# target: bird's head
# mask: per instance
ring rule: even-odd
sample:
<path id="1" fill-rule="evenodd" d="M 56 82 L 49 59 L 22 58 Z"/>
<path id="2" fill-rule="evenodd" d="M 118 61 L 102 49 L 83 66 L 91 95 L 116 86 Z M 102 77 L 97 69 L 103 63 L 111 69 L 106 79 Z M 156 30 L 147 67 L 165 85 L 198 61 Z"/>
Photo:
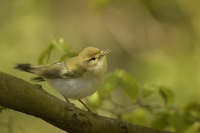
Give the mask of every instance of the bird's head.
<path id="1" fill-rule="evenodd" d="M 80 60 L 81 65 L 86 69 L 90 71 L 98 72 L 101 71 L 106 71 L 107 67 L 106 55 L 111 51 L 108 49 L 104 51 L 94 47 L 88 47 L 86 48 L 81 52 L 80 53 L 78 56 Z"/>

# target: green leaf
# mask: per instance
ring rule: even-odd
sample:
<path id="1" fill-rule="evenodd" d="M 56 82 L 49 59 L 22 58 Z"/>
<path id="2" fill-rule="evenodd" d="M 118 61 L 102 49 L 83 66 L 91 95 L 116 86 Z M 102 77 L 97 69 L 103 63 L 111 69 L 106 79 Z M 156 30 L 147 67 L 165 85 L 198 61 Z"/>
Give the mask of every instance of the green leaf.
<path id="1" fill-rule="evenodd" d="M 175 99 L 174 96 L 173 92 L 169 89 L 165 87 L 160 87 L 159 92 L 164 101 L 166 105 L 169 105 L 173 103 Z"/>
<path id="2" fill-rule="evenodd" d="M 101 99 L 98 94 L 99 93 L 94 93 L 94 94 L 87 98 L 86 103 L 87 101 L 87 106 L 88 104 L 90 108 L 91 106 L 91 108 L 96 110 L 96 109 L 100 108 L 101 104 L 102 106 L 103 100 L 101 100 Z"/>
<path id="3" fill-rule="evenodd" d="M 184 111 L 186 116 L 191 117 L 189 118 L 200 119 L 200 113 L 199 115 L 200 110 L 200 106 L 199 103 L 195 102 L 191 102 L 193 103 L 189 103 L 185 108 Z"/>
<path id="4" fill-rule="evenodd" d="M 159 86 L 156 84 L 147 84 L 143 86 L 143 97 L 145 98 L 151 96 L 153 94 L 155 94 L 153 93 L 159 90 Z"/>
<path id="5" fill-rule="evenodd" d="M 175 130 L 177 132 L 183 132 L 185 129 L 187 125 L 186 120 L 182 115 L 178 113 L 176 113 L 169 115 L 167 118 L 167 120 L 170 126 L 172 126 Z"/>
<path id="6" fill-rule="evenodd" d="M 55 40 L 52 41 L 52 46 L 53 44 L 55 48 L 61 52 L 64 53 L 68 51 L 69 51 L 70 48 L 69 45 L 67 45 L 65 44 L 63 39 L 59 39 L 59 42 L 58 42 Z"/>
<path id="7" fill-rule="evenodd" d="M 155 128 L 160 129 L 165 129 L 168 125 L 167 119 L 169 115 L 167 112 L 160 112 L 158 116 L 154 118 L 157 118 L 152 122 L 152 126 Z"/>
<path id="8" fill-rule="evenodd" d="M 38 62 L 40 64 L 47 64 L 47 63 L 49 60 L 51 53 L 54 49 L 56 49 L 62 53 L 66 53 L 67 52 L 69 53 L 70 48 L 69 45 L 65 44 L 64 45 L 64 41 L 63 39 L 59 39 L 58 43 L 56 40 L 54 40 L 52 41 L 47 48 L 43 51 L 39 57 Z"/>
<path id="9" fill-rule="evenodd" d="M 98 93 L 101 98 L 105 98 L 105 99 L 110 97 L 110 95 L 111 91 L 112 91 L 118 87 L 119 85 L 120 80 L 119 79 L 115 72 L 111 72 L 113 73 L 108 73 L 105 77 L 104 81 L 103 82 L 100 86 L 98 90 Z"/>
<path id="10" fill-rule="evenodd" d="M 40 64 L 46 64 L 48 61 L 51 53 L 54 48 L 54 46 L 51 42 L 48 47 L 43 51 L 39 57 L 38 62 Z M 45 61 L 46 59 L 46 63 Z"/>
<path id="11" fill-rule="evenodd" d="M 62 56 L 60 57 L 60 61 L 63 61 L 70 58 L 78 55 L 76 52 L 69 52 L 67 53 L 66 53 Z"/>
<path id="12" fill-rule="evenodd" d="M 127 95 L 133 100 L 135 100 L 137 96 L 137 95 L 139 92 L 139 86 L 135 80 L 134 79 L 132 75 L 126 71 L 124 70 L 118 70 L 117 73 L 120 79 L 121 83 L 121 85 L 124 89 Z"/>
<path id="13" fill-rule="evenodd" d="M 196 122 L 192 124 L 188 129 L 183 132 L 185 133 L 199 133 L 200 125 L 200 123 L 198 122 Z"/>
<path id="14" fill-rule="evenodd" d="M 129 122 L 140 125 L 150 125 L 151 119 L 151 117 L 148 111 L 142 108 L 138 108 L 130 112 L 124 113 L 122 115 L 122 119 Z"/>

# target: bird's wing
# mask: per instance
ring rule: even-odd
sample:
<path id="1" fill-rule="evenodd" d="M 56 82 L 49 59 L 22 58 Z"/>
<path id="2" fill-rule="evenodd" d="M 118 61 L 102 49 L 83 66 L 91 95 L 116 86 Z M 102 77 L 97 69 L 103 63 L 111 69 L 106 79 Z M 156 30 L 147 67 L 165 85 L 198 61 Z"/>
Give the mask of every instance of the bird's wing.
<path id="1" fill-rule="evenodd" d="M 71 59 L 67 60 L 67 62 L 64 62 L 64 66 L 65 66 L 63 70 L 62 68 L 61 74 L 62 78 L 67 78 L 65 79 L 72 78 L 77 78 L 84 74 L 86 71 L 86 69 L 81 66 L 83 65 L 80 65 L 77 59 L 79 58 L 75 57 L 72 57 L 74 58 L 69 58 Z"/>
<path id="2" fill-rule="evenodd" d="M 32 79 L 32 80 L 37 81 L 45 81 L 45 79 L 63 78 L 67 79 L 72 78 L 77 78 L 81 76 L 86 70 L 81 67 L 81 66 L 77 64 L 77 60 L 71 59 L 70 60 L 66 62 L 56 63 L 50 65 L 42 66 L 35 66 L 28 64 L 18 64 L 15 68 L 20 70 L 35 74 L 38 76 L 33 78 Z"/>
<path id="3" fill-rule="evenodd" d="M 42 79 L 46 79 L 63 78 L 67 79 L 72 78 L 77 78 L 81 76 L 85 71 L 85 69 L 81 68 L 81 67 L 72 65 L 72 67 L 68 66 L 67 63 L 63 62 L 61 63 L 56 63 L 51 65 L 38 68 L 38 72 L 36 69 L 35 71 L 35 75 L 36 73 L 39 77 L 43 77 L 41 78 L 34 78 L 37 80 L 42 81 Z M 42 69 L 44 70 L 41 70 Z"/>
<path id="4" fill-rule="evenodd" d="M 78 68 L 73 68 L 75 69 L 68 69 L 63 71 L 62 74 L 62 78 L 67 78 L 65 79 L 70 78 L 77 78 L 84 74 L 86 71 L 86 70 Z"/>
<path id="5" fill-rule="evenodd" d="M 63 68 L 63 63 L 54 63 L 54 64 L 46 66 L 32 66 L 32 68 L 31 72 L 32 72 L 40 77 L 45 78 L 43 79 L 54 78 L 61 78 L 61 72 Z"/>

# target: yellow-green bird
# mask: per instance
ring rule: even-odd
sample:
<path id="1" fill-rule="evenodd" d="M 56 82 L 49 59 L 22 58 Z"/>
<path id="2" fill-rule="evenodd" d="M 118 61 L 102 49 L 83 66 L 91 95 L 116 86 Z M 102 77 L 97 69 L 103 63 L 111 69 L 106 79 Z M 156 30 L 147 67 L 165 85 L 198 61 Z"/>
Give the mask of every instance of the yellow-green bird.
<path id="1" fill-rule="evenodd" d="M 111 51 L 108 49 L 104 51 L 94 47 L 88 47 L 84 49 L 83 49 L 78 56 L 74 57 L 71 58 L 66 61 L 49 65 L 43 66 L 36 66 L 28 64 L 19 64 L 14 68 L 31 73 L 35 74 L 39 77 L 33 78 L 33 80 L 40 81 L 47 81 L 53 88 L 57 90 L 63 95 L 66 100 L 69 99 L 75 99 L 79 100 L 89 111 L 89 109 L 80 99 L 84 98 L 91 95 L 96 92 L 98 87 L 102 81 L 104 77 L 105 73 L 107 69 L 107 64 L 106 55 Z"/>

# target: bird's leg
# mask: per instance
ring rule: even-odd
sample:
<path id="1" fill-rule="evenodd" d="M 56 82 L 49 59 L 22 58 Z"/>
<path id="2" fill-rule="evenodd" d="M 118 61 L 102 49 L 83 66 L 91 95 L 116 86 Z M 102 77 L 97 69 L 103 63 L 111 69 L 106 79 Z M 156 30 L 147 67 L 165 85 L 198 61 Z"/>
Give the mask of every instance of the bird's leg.
<path id="1" fill-rule="evenodd" d="M 67 103 L 71 103 L 70 102 L 64 95 L 64 97 Z"/>
<path id="2" fill-rule="evenodd" d="M 88 111 L 92 113 L 93 115 L 94 113 L 97 117 L 98 114 L 89 109 L 85 103 L 79 99 L 78 99 L 80 103 L 84 105 Z M 74 107 L 75 105 L 68 100 L 69 99 L 64 96 L 65 99 L 67 103 L 69 103 L 73 105 Z"/>
<path id="3" fill-rule="evenodd" d="M 69 101 L 67 97 L 64 96 L 64 97 L 66 101 L 66 103 L 70 103 L 72 106 L 76 106 L 74 104 Z"/>
<path id="4" fill-rule="evenodd" d="M 80 102 L 86 107 L 89 112 L 93 114 L 97 117 L 99 116 L 98 113 L 96 113 L 89 109 L 85 103 L 79 99 L 78 98 L 79 102 Z"/>
<path id="5" fill-rule="evenodd" d="M 78 98 L 79 102 L 80 102 L 86 107 L 89 112 L 92 112 L 87 106 L 84 102 L 79 99 Z"/>

